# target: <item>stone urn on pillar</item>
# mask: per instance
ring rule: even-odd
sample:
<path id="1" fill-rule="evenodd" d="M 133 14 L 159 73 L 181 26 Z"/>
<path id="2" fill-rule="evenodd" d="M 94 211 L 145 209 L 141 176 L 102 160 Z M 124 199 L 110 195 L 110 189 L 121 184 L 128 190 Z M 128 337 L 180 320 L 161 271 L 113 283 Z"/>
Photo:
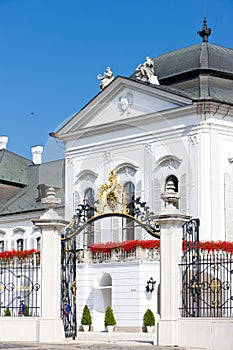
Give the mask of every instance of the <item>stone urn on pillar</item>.
<path id="1" fill-rule="evenodd" d="M 182 248 L 183 224 L 190 220 L 190 216 L 184 215 L 177 209 L 177 203 L 180 197 L 178 192 L 175 191 L 175 187 L 173 181 L 168 181 L 166 185 L 165 192 L 161 194 L 161 197 L 165 203 L 164 208 L 159 215 L 155 217 L 156 222 L 160 225 L 160 252 L 161 298 L 161 306 L 160 319 L 158 324 L 159 340 L 159 345 L 173 346 L 178 345 L 178 326 L 179 328 L 178 322 L 180 315 L 179 308 L 181 304 L 181 275 L 179 267 L 179 263 L 181 262 Z"/>

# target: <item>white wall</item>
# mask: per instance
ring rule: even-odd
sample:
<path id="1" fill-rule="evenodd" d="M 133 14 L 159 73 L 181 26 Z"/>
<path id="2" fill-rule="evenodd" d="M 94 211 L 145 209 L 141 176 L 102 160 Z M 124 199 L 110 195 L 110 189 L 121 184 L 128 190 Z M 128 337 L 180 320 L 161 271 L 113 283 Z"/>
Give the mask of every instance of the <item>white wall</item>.
<path id="1" fill-rule="evenodd" d="M 159 261 L 136 261 L 134 262 L 120 262 L 97 264 L 79 264 L 77 270 L 78 291 L 77 298 L 77 315 L 78 325 L 80 324 L 83 307 L 86 303 L 90 308 L 93 318 L 94 331 L 104 330 L 104 326 L 103 322 L 104 316 L 103 307 L 99 306 L 99 310 L 94 310 L 94 306 L 98 305 L 94 300 L 94 296 L 105 295 L 107 299 L 111 301 L 118 327 L 133 328 L 141 331 L 143 324 L 143 315 L 147 308 L 151 308 L 156 316 L 157 312 L 157 289 L 160 281 L 159 272 Z M 98 284 L 98 277 L 105 273 L 109 274 L 112 278 L 111 297 L 109 299 L 108 288 L 104 288 L 103 295 L 101 292 L 101 288 Z M 156 281 L 154 293 L 145 293 L 146 282 L 152 277 Z M 100 319 L 102 319 L 102 325 L 100 325 Z M 94 328 L 96 324 L 97 329 Z"/>
<path id="2" fill-rule="evenodd" d="M 178 321 L 178 332 L 179 346 L 183 346 L 196 347 L 211 350 L 233 350 L 233 318 L 226 319 L 220 318 L 194 318 L 184 318 L 179 320 Z"/>
<path id="3" fill-rule="evenodd" d="M 0 320 L 0 337 L 1 341 L 35 341 L 39 341 L 39 329 L 40 319 L 36 318 L 26 317 L 1 317 Z"/>

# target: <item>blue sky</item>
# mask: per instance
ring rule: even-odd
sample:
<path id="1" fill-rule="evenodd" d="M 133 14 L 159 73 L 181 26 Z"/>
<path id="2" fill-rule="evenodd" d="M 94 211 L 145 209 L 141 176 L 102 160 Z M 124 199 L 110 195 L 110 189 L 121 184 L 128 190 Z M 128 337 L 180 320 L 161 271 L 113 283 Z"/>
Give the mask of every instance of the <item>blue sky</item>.
<path id="1" fill-rule="evenodd" d="M 233 0 L 226 0 L 164 1 L 156 0 L 148 2 L 137 0 L 91 0 L 87 1 L 77 0 L 0 0 L 0 115 L 1 121 L 0 134 L 9 136 L 8 149 L 31 159 L 31 145 L 47 145 L 47 161 L 51 157 L 48 151 L 50 143 L 49 134 L 81 108 L 99 92 L 99 82 L 96 77 L 98 73 L 103 73 L 109 64 L 115 75 L 128 76 L 134 71 L 138 64 L 143 62 L 146 56 L 154 57 L 160 54 L 202 42 L 196 32 L 202 28 L 203 17 L 207 16 L 208 26 L 212 28 L 211 43 L 233 48 Z M 59 158 L 63 147 L 58 143 L 57 150 L 53 149 L 53 158 Z"/>

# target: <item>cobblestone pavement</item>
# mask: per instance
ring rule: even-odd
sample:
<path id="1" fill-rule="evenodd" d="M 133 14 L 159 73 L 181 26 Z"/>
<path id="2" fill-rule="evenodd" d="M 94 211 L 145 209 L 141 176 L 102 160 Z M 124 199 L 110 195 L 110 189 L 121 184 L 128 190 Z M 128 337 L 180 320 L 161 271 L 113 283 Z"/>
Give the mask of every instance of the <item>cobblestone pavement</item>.
<path id="1" fill-rule="evenodd" d="M 0 343 L 0 349 L 4 349 L 31 350 L 72 350 L 106 350 L 104 349 L 113 350 L 123 350 L 132 349 L 136 347 L 137 350 L 147 350 L 151 349 L 156 350 L 184 350 L 184 348 L 172 347 L 166 347 L 154 346 L 151 344 L 135 344 L 131 343 L 113 344 L 106 343 L 100 344 L 74 344 L 76 343 L 70 344 L 52 344 L 26 343 L 22 342 L 12 343 L 6 343 L 2 342 L 4 343 Z"/>
<path id="2" fill-rule="evenodd" d="M 132 349 L 141 350 L 202 350 L 197 348 L 177 347 L 170 347 L 156 346 L 149 343 L 132 342 L 126 343 L 128 342 L 117 343 L 109 342 L 94 344 L 87 343 L 83 344 L 78 344 L 77 342 L 67 343 L 54 344 L 40 343 L 13 342 L 9 343 L 5 342 L 0 342 L 0 349 L 5 349 L 28 350 L 85 350 L 106 350 L 104 349 L 113 350 L 128 350 Z"/>

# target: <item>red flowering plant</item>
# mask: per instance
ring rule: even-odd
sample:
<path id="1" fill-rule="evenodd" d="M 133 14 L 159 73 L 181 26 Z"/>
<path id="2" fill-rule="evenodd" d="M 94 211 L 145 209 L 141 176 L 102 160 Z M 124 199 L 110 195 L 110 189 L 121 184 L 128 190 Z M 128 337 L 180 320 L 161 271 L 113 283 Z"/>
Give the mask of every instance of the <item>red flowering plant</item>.
<path id="1" fill-rule="evenodd" d="M 122 250 L 127 251 L 134 250 L 137 246 L 141 246 L 144 249 L 150 249 L 155 248 L 159 249 L 160 240 L 127 240 L 127 241 L 121 242 L 113 242 L 99 243 L 93 244 L 89 249 L 93 252 L 99 252 L 110 253 L 112 249 L 124 249 Z"/>
<path id="2" fill-rule="evenodd" d="M 4 260 L 15 258 L 25 258 L 31 255 L 36 252 L 38 251 L 34 249 L 29 249 L 31 250 L 16 250 L 6 251 L 0 252 L 0 259 L 6 259 Z"/>
<path id="3" fill-rule="evenodd" d="M 128 240 L 123 242 L 113 242 L 99 243 L 93 244 L 90 248 L 92 252 L 99 252 L 110 253 L 112 249 L 122 249 L 126 251 L 134 250 L 138 245 L 143 249 L 158 249 L 159 251 L 160 245 L 160 240 Z M 198 246 L 194 246 L 192 242 L 183 241 L 183 246 L 182 248 L 184 252 L 188 249 L 194 249 L 198 248 L 202 251 L 206 251 L 210 252 L 217 251 L 222 251 L 227 252 L 233 254 L 233 242 L 221 241 L 202 241 L 198 243 Z"/>
<path id="4" fill-rule="evenodd" d="M 216 251 L 220 251 L 229 253 L 233 253 L 233 242 L 223 241 L 200 241 L 199 244 L 198 242 L 199 246 L 196 246 L 195 243 L 184 241 L 183 244 L 183 250 L 185 251 L 189 249 L 196 249 L 198 248 L 202 251 L 212 252 Z"/>

